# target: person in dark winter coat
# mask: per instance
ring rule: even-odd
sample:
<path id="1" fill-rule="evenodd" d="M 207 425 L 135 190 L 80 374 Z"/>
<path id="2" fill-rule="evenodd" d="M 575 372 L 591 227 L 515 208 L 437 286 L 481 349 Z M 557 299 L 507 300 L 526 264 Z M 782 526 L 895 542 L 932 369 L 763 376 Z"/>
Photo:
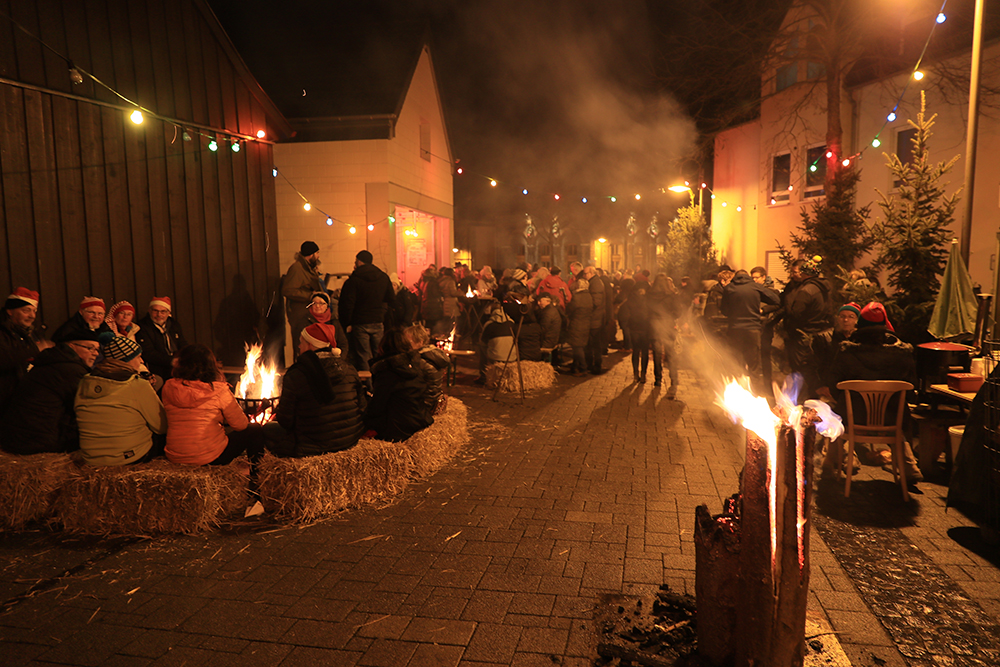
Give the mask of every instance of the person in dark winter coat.
<path id="1" fill-rule="evenodd" d="M 592 313 L 595 309 L 589 286 L 589 281 L 585 278 L 579 278 L 572 284 L 572 298 L 567 306 L 567 313 L 568 323 L 566 337 L 566 341 L 573 349 L 573 376 L 579 376 L 585 375 L 587 368 L 586 348 L 590 338 Z"/>
<path id="2" fill-rule="evenodd" d="M 519 326 L 517 342 L 520 359 L 526 361 L 542 361 L 541 340 L 542 331 L 537 319 L 537 315 L 534 308 L 528 308 L 527 312 L 523 316 Z"/>
<path id="3" fill-rule="evenodd" d="M 419 352 L 419 357 L 415 359 L 416 365 L 423 375 L 427 386 L 425 402 L 432 414 L 438 414 L 445 409 L 447 396 L 446 385 L 446 376 L 450 358 L 444 350 L 430 344 L 429 332 L 420 324 L 408 326 L 401 333 L 408 345 Z"/>
<path id="4" fill-rule="evenodd" d="M 378 349 L 384 334 L 384 320 L 387 309 L 394 303 L 395 294 L 387 274 L 373 265 L 373 256 L 368 250 L 362 250 L 356 254 L 355 269 L 343 285 L 339 301 L 338 318 L 348 335 L 351 364 L 359 371 L 369 371 L 369 361 Z"/>
<path id="5" fill-rule="evenodd" d="M 421 366 L 419 350 L 413 348 L 412 344 L 404 339 L 402 332 L 393 330 L 385 339 L 382 356 L 372 366 L 373 394 L 363 415 L 364 426 L 372 432 L 377 439 L 395 442 L 404 441 L 417 432 L 433 424 L 432 412 L 427 403 L 428 383 Z"/>
<path id="6" fill-rule="evenodd" d="M 539 324 L 541 331 L 540 347 L 548 349 L 555 348 L 559 343 L 562 326 L 562 316 L 558 307 L 554 304 L 552 295 L 544 292 L 538 295 L 536 299 L 536 318 Z"/>
<path id="7" fill-rule="evenodd" d="M 916 364 L 912 346 L 897 338 L 881 303 L 873 302 L 864 307 L 858 320 L 858 327 L 848 340 L 842 342 L 829 368 L 828 381 L 829 393 L 825 396 L 834 398 L 837 412 L 846 420 L 845 393 L 836 389 L 837 383 L 848 380 L 898 380 L 917 385 Z M 904 465 L 908 484 L 915 484 L 924 479 L 907 441 L 904 445 Z M 864 402 L 856 394 L 852 394 L 852 409 L 857 423 L 865 423 L 866 413 Z M 887 414 L 893 414 L 899 405 L 891 403 L 887 406 Z M 908 410 L 904 407 L 905 420 L 909 418 Z"/>
<path id="8" fill-rule="evenodd" d="M 649 306 L 647 296 L 648 283 L 643 280 L 634 284 L 627 299 L 619 310 L 619 317 L 624 311 L 628 318 L 623 320 L 623 329 L 627 326 L 630 333 L 630 341 L 632 353 L 631 357 L 634 381 L 638 383 L 645 383 L 646 379 L 649 360 L 650 338 Z"/>
<path id="9" fill-rule="evenodd" d="M 820 373 L 820 360 L 826 357 L 832 336 L 832 318 L 830 300 L 831 287 L 819 276 L 819 259 L 797 259 L 791 267 L 790 280 L 782 294 L 783 320 L 787 355 L 792 370 L 803 375 L 805 386 L 799 401 L 814 397 L 819 387 L 823 384 Z"/>
<path id="10" fill-rule="evenodd" d="M 672 353 L 676 335 L 676 323 L 680 310 L 677 291 L 671 279 L 664 274 L 659 274 L 655 277 L 647 297 L 649 312 L 649 323 L 650 341 L 653 352 L 654 374 L 654 386 L 660 386 L 662 382 L 663 365 L 667 366 L 671 383 L 666 396 L 671 399 L 675 397 L 679 384 L 677 365 Z"/>
<path id="11" fill-rule="evenodd" d="M 79 437 L 74 410 L 74 400 L 81 378 L 88 373 L 99 355 L 99 343 L 95 335 L 88 340 L 74 341 L 41 351 L 35 356 L 32 368 L 18 385 L 16 393 L 0 419 L 4 426 L 0 434 L 0 445 L 6 452 L 24 455 L 48 452 L 66 452 L 79 449 Z"/>
<path id="12" fill-rule="evenodd" d="M 33 334 L 33 324 L 36 317 L 39 298 L 38 293 L 23 287 L 18 287 L 7 298 L 0 314 L 0 411 L 10 401 L 18 384 L 25 375 L 32 360 L 39 352 L 39 345 L 35 342 Z"/>
<path id="13" fill-rule="evenodd" d="M 420 317 L 423 321 L 426 329 L 433 330 L 440 320 L 444 317 L 443 296 L 440 289 L 439 278 L 436 268 L 432 265 L 422 272 L 417 288 L 420 304 Z"/>
<path id="14" fill-rule="evenodd" d="M 413 292 L 406 288 L 395 272 L 389 275 L 395 294 L 394 302 L 387 311 L 385 321 L 385 329 L 400 328 L 411 326 L 416 320 L 420 307 L 419 299 Z"/>
<path id="15" fill-rule="evenodd" d="M 763 304 L 777 306 L 780 302 L 780 297 L 776 292 L 755 282 L 746 270 L 737 271 L 731 281 L 724 289 L 721 304 L 721 311 L 725 315 L 728 326 L 728 342 L 736 354 L 749 378 L 754 392 L 759 395 L 764 391 L 761 364 L 761 336 L 762 320 L 761 309 Z"/>
<path id="16" fill-rule="evenodd" d="M 600 374 L 604 372 L 602 366 L 602 359 L 607 350 L 607 341 L 606 330 L 608 310 L 607 291 L 605 280 L 598 275 L 595 267 L 589 266 L 583 270 L 584 276 L 588 282 L 588 288 L 593 304 L 590 321 L 590 331 L 585 352 L 585 357 L 588 369 L 593 374 Z"/>
<path id="17" fill-rule="evenodd" d="M 81 302 L 78 312 L 57 328 L 52 337 L 53 342 L 60 343 L 72 340 L 81 340 L 92 334 L 96 335 L 103 332 L 112 332 L 111 328 L 105 320 L 106 308 L 104 301 L 97 297 L 85 296 Z"/>
<path id="18" fill-rule="evenodd" d="M 336 336 L 331 325 L 311 325 L 300 334 L 300 354 L 295 363 L 288 369 L 283 378 L 281 395 L 276 412 L 276 421 L 264 426 L 268 449 L 280 457 L 296 458 L 323 454 L 348 449 L 357 443 L 364 431 L 361 415 L 365 406 L 365 393 L 356 369 L 344 362 L 339 348 L 334 347 Z"/>
<path id="19" fill-rule="evenodd" d="M 172 303 L 169 297 L 154 297 L 150 302 L 147 315 L 139 321 L 140 330 L 136 338 L 142 348 L 143 359 L 150 372 L 164 379 L 171 378 L 173 354 L 188 345 L 179 325 L 172 316 Z"/>
<path id="20" fill-rule="evenodd" d="M 319 247 L 314 241 L 306 241 L 301 244 L 299 252 L 295 254 L 294 261 L 289 267 L 282 279 L 281 285 L 282 295 L 285 299 L 285 310 L 294 348 L 302 329 L 309 325 L 307 317 L 307 308 L 311 302 L 311 295 L 318 291 L 326 290 L 324 281 L 319 272 Z"/>

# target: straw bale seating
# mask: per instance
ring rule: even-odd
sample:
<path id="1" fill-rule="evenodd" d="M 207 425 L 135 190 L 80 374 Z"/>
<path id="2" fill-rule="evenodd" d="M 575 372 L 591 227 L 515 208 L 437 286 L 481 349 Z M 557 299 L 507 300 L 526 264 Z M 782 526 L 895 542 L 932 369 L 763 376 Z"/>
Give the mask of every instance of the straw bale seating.
<path id="1" fill-rule="evenodd" d="M 77 475 L 65 483 L 55 500 L 50 522 L 70 533 L 111 536 L 148 536 L 164 534 L 195 534 L 215 528 L 221 520 L 246 508 L 249 465 L 245 457 L 240 457 L 228 465 L 191 467 L 174 464 L 162 458 L 147 463 L 128 466 L 95 468 L 84 466 Z"/>
<path id="2" fill-rule="evenodd" d="M 426 476 L 438 470 L 468 442 L 467 408 L 461 401 L 449 396 L 444 411 L 436 416 L 434 424 L 401 443 L 393 443 L 369 439 L 363 440 L 348 450 L 312 457 L 283 459 L 266 454 L 258 469 L 259 491 L 269 513 L 291 523 L 309 523 L 335 514 L 347 508 L 385 501 L 402 492 L 411 479 Z"/>
<path id="3" fill-rule="evenodd" d="M 225 466 L 184 467 L 160 458 L 148 463 L 121 467 L 94 468 L 80 464 L 69 454 L 10 455 L 0 451 L 0 531 L 21 530 L 31 522 L 44 522 L 70 533 L 109 536 L 150 536 L 168 534 L 194 534 L 214 529 L 222 520 L 242 513 L 248 502 L 248 462 L 244 456 Z M 466 405 L 450 397 L 443 412 L 435 416 L 435 424 L 400 444 L 367 439 L 346 451 L 300 459 L 280 459 L 267 453 L 258 468 L 260 495 L 271 515 L 293 523 L 312 522 L 351 507 L 388 500 L 403 491 L 411 479 L 426 476 L 438 470 L 469 441 Z"/>
<path id="4" fill-rule="evenodd" d="M 549 388 L 555 384 L 556 372 L 551 363 L 542 361 L 521 361 L 520 363 L 525 391 Z M 491 388 L 496 388 L 499 383 L 502 392 L 516 393 L 520 392 L 520 382 L 518 378 L 517 362 L 513 361 L 507 364 L 506 371 L 503 363 L 494 363 L 486 366 L 486 385 Z"/>
<path id="5" fill-rule="evenodd" d="M 24 456 L 0 452 L 0 530 L 8 531 L 21 530 L 30 522 L 44 520 L 51 515 L 53 503 L 61 488 L 72 480 L 81 476 L 78 467 L 68 454 L 47 453 Z"/>

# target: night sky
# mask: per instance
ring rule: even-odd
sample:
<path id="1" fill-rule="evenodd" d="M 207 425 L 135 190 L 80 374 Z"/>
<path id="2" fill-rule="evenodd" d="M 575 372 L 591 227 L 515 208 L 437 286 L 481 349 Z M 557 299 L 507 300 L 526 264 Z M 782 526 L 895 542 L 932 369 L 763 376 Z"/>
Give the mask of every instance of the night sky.
<path id="1" fill-rule="evenodd" d="M 372 52 L 391 51 L 395 34 L 428 32 L 454 156 L 467 173 L 455 179 L 456 222 L 521 222 L 526 212 L 543 221 L 555 214 L 594 228 L 624 224 L 630 208 L 647 217 L 663 206 L 670 217 L 685 198 L 654 191 L 686 176 L 695 178 L 699 175 L 681 161 L 691 155 L 696 137 L 693 124 L 671 94 L 665 92 L 656 70 L 669 56 L 679 24 L 670 2 L 567 0 L 488 2 L 476 0 L 316 1 L 208 0 L 251 69 L 262 80 L 271 71 L 290 90 L 308 89 L 319 78 L 335 75 L 337 64 L 356 55 L 361 42 L 380 44 Z M 476 174 L 496 178 L 501 184 L 496 190 Z M 280 105 L 285 92 L 266 88 Z M 618 207 L 609 204 L 608 194 L 620 197 Z M 640 204 L 631 197 L 638 191 L 647 196 Z"/>

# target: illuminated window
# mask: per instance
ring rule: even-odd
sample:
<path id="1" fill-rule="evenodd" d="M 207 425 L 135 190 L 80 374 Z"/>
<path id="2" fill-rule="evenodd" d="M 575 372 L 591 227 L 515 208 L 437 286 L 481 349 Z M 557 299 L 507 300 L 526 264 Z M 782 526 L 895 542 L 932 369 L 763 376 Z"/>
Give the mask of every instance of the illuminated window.
<path id="1" fill-rule="evenodd" d="M 827 159 L 825 154 L 826 150 L 826 146 L 816 146 L 806 150 L 805 171 L 806 183 L 803 196 L 807 198 L 820 197 L 825 195 L 824 189 Z"/>
<path id="2" fill-rule="evenodd" d="M 791 184 L 791 154 L 789 153 L 774 155 L 772 159 L 771 190 L 771 199 L 772 203 L 787 202 L 790 200 L 790 194 L 789 187 Z"/>

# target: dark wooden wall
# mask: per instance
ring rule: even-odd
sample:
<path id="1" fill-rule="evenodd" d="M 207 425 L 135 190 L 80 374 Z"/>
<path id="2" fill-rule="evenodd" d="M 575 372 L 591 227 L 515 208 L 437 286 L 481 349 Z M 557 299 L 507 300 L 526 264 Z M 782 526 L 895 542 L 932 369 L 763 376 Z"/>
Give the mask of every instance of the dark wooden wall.
<path id="1" fill-rule="evenodd" d="M 217 153 L 209 152 L 206 139 L 193 132 L 188 142 L 173 124 L 149 118 L 138 127 L 120 110 L 0 82 L 0 290 L 20 285 L 41 291 L 40 318 L 51 332 L 73 313 L 84 295 L 98 295 L 109 304 L 128 299 L 142 316 L 152 295 L 170 295 L 175 315 L 190 340 L 208 344 L 231 360 L 242 357 L 242 341 L 270 307 L 280 315 L 280 295 L 274 295 L 279 275 L 272 149 L 268 143 L 248 142 L 235 154 L 223 140 Z M 163 116 L 249 135 L 263 128 L 275 139 L 274 118 L 253 94 L 254 81 L 244 78 L 220 39 L 204 0 L 0 0 L 1 11 L 126 97 Z M 87 78 L 82 85 L 71 84 L 66 63 L 0 15 L 0 77 L 73 95 L 121 105 L 122 101 Z"/>

